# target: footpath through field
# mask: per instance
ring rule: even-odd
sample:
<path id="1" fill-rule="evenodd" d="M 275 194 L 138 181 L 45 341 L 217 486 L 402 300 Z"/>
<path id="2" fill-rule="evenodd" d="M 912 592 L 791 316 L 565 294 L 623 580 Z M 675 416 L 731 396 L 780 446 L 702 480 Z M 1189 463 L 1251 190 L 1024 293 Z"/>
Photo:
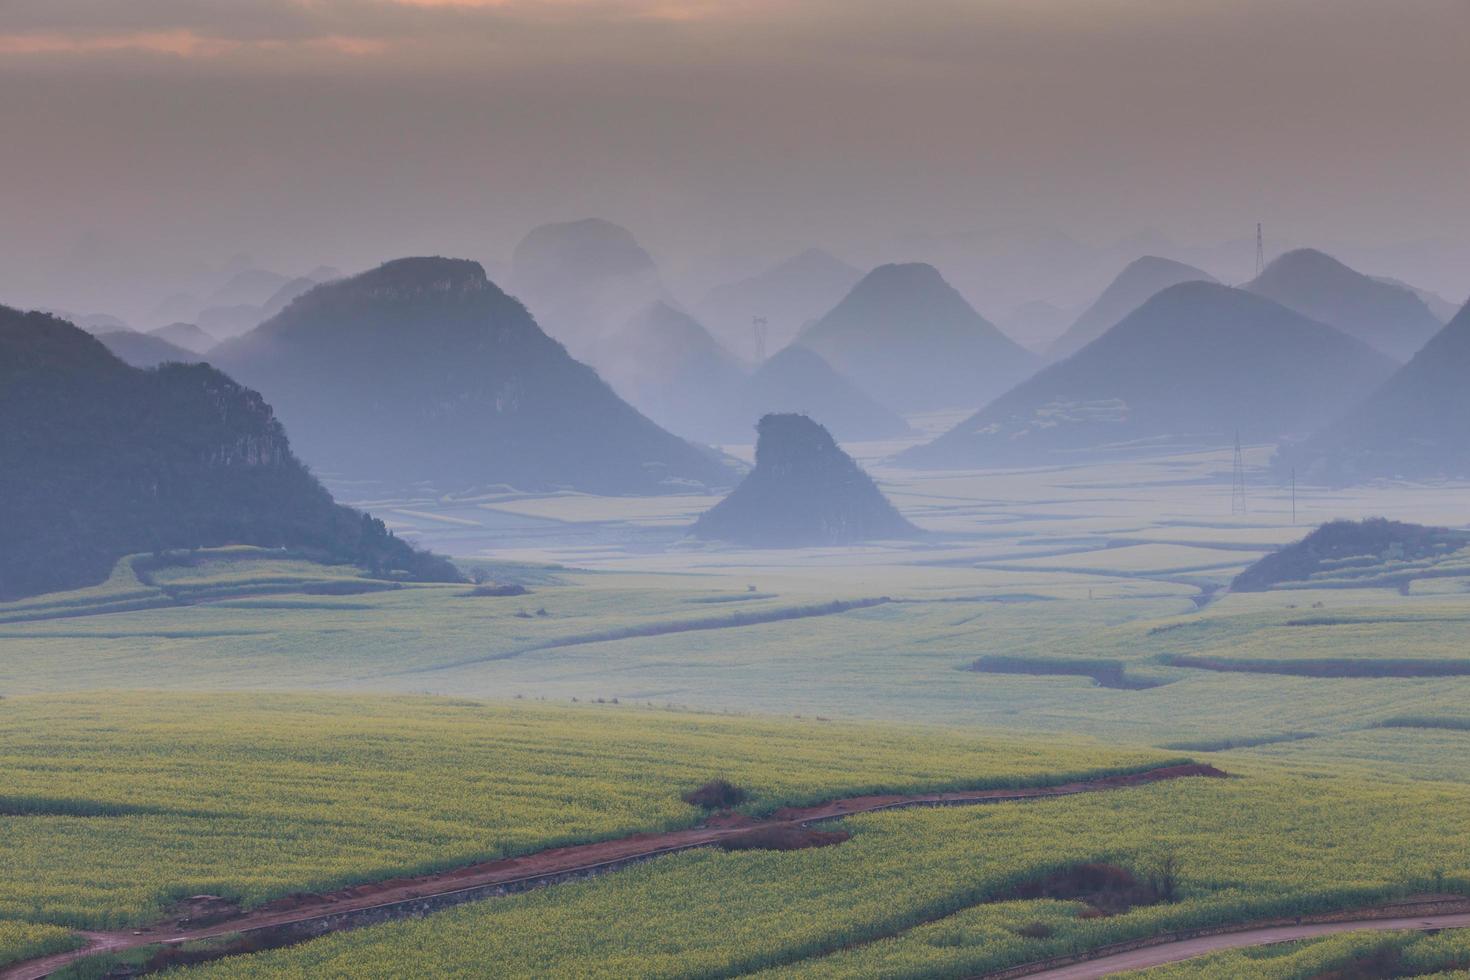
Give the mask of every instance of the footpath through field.
<path id="1" fill-rule="evenodd" d="M 287 896 L 246 912 L 214 917 L 207 924 L 178 921 L 161 923 L 135 931 L 83 932 L 89 946 L 0 968 L 0 980 L 39 980 L 68 964 L 90 955 L 160 944 L 172 946 L 227 936 L 243 938 L 241 949 L 283 946 L 327 933 L 422 914 L 466 902 L 524 891 L 579 878 L 590 877 L 663 855 L 706 846 L 760 846 L 765 834 L 790 838 L 808 824 L 857 814 L 912 807 L 971 805 L 1050 798 L 1118 789 L 1185 777 L 1225 775 L 1209 765 L 1186 764 L 1057 785 L 1023 788 L 849 797 L 803 807 L 785 807 L 763 818 L 734 815 L 715 817 L 702 826 L 664 833 L 638 834 L 612 840 L 549 849 L 517 857 L 489 861 L 430 875 L 400 878 L 349 887 L 331 893 Z"/>

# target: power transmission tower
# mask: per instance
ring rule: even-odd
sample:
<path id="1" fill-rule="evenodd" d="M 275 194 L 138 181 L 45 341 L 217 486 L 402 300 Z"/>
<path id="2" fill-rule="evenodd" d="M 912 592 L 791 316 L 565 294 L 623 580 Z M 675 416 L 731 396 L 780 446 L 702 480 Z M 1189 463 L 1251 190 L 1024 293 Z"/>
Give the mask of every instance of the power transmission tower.
<path id="1" fill-rule="evenodd" d="M 1255 274 L 1257 278 L 1263 273 L 1265 266 L 1262 225 L 1258 221 L 1256 233 L 1256 257 Z"/>
<path id="2" fill-rule="evenodd" d="M 766 358 L 766 344 L 768 321 L 767 317 L 757 315 L 752 318 L 752 323 L 756 352 L 756 360 L 758 364 L 763 363 Z"/>
<path id="3" fill-rule="evenodd" d="M 1247 514 L 1245 483 L 1245 475 L 1242 451 L 1238 429 L 1235 437 L 1231 511 L 1232 515 L 1243 515 Z"/>

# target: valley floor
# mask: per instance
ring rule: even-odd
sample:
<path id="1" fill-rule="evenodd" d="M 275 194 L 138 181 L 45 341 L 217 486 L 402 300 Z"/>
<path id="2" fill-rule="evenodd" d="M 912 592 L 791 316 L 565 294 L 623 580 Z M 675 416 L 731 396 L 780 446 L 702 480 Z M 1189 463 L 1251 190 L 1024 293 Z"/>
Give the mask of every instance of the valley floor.
<path id="1" fill-rule="evenodd" d="M 1307 588 L 1234 595 L 1223 588 L 1240 568 L 1327 517 L 1376 515 L 1462 525 L 1464 486 L 1297 490 L 1294 525 L 1289 492 L 1261 476 L 1268 449 L 1253 449 L 1249 514 L 1230 516 L 1229 454 L 1197 454 L 1024 473 L 874 473 L 906 515 L 933 534 L 923 541 L 839 551 L 762 552 L 684 543 L 679 530 L 709 501 L 687 497 L 603 499 L 572 495 L 369 502 L 400 529 L 525 592 L 490 596 L 466 586 L 384 586 L 352 572 L 247 549 L 214 552 L 140 575 L 125 561 L 103 586 L 0 606 L 0 865 L 0 964 L 65 948 L 74 929 L 114 930 L 162 920 L 181 898 L 208 893 L 243 907 L 588 841 L 688 829 L 702 818 L 678 795 L 717 775 L 751 790 L 747 815 L 840 796 L 1038 785 L 1192 759 L 1234 776 L 982 808 L 854 815 L 822 826 L 852 835 L 840 845 L 795 851 L 685 851 L 594 878 L 193 968 L 206 976 L 736 976 L 968 976 L 1155 933 L 1360 907 L 1422 893 L 1470 894 L 1470 577 L 1447 569 L 1404 586 L 1324 579 Z M 1178 895 L 1094 916 L 1088 897 L 1015 890 L 1087 864 L 1121 869 L 1141 883 L 1170 867 Z M 1215 975 L 1287 977 L 1380 936 L 1224 960 Z M 1429 955 L 1405 937 L 1394 956 Z"/>

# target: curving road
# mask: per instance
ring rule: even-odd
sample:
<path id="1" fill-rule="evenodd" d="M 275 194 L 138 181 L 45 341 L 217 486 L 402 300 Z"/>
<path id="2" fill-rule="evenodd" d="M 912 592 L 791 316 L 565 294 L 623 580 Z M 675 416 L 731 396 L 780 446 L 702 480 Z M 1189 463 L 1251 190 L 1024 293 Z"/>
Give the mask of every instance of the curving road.
<path id="1" fill-rule="evenodd" d="M 1118 973 L 1179 962 L 1224 950 L 1274 944 L 1350 932 L 1377 931 L 1424 931 L 1470 927 L 1470 911 L 1439 915 L 1396 918 L 1373 918 L 1350 921 L 1264 927 L 1223 934 L 1192 938 L 1118 953 L 1070 965 L 1024 974 L 1033 980 L 1095 980 Z"/>

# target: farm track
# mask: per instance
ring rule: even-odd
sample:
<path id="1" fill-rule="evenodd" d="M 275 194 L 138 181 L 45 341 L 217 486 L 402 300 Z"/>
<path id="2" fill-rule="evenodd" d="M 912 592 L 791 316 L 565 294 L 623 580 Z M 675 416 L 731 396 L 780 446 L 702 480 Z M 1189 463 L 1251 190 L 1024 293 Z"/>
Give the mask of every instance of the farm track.
<path id="1" fill-rule="evenodd" d="M 244 913 L 195 927 L 165 921 L 139 930 L 81 932 L 88 946 L 0 968 L 0 980 L 39 980 L 84 957 L 158 944 L 173 945 L 239 935 L 258 937 L 257 949 L 288 945 L 328 933 L 427 913 L 454 905 L 602 874 L 642 861 L 700 847 L 715 846 L 763 831 L 796 831 L 808 824 L 859 814 L 916 807 L 972 805 L 1043 799 L 1126 788 L 1186 777 L 1221 777 L 1225 774 L 1207 765 L 1185 764 L 1062 784 L 1024 788 L 858 796 L 801 807 L 782 807 L 763 819 L 737 815 L 716 818 L 699 827 L 660 833 L 640 833 L 612 840 L 553 848 L 521 856 L 474 864 L 430 875 L 399 878 L 354 886 L 325 894 L 287 896 Z"/>
<path id="2" fill-rule="evenodd" d="M 1208 935 L 1173 938 L 1064 965 L 1036 964 L 985 975 L 973 980 L 1006 980 L 1023 977 L 1039 980 L 1095 980 L 1119 973 L 1186 961 L 1225 950 L 1278 944 L 1350 932 L 1376 931 L 1433 931 L 1470 927 L 1470 910 L 1437 914 L 1392 916 L 1393 906 L 1375 910 L 1364 910 L 1363 917 L 1335 921 L 1280 925 L 1247 926 L 1234 931 Z M 1391 913 L 1387 915 L 1368 915 L 1370 911 Z M 1461 899 L 1461 908 L 1470 904 Z"/>

